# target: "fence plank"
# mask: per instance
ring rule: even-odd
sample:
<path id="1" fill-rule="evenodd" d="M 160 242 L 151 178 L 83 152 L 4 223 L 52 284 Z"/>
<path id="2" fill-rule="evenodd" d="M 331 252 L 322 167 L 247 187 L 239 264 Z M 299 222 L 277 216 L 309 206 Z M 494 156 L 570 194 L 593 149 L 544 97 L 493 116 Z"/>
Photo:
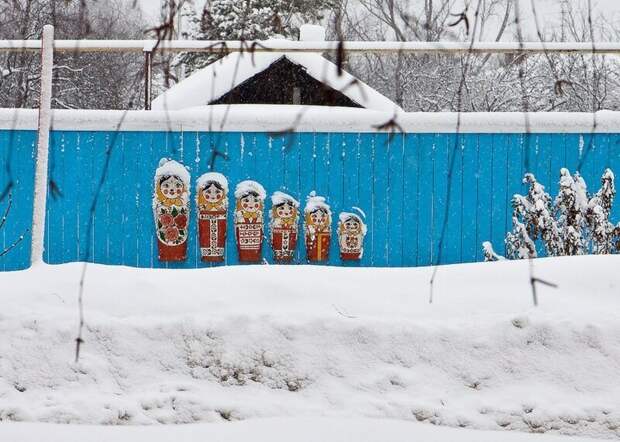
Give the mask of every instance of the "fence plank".
<path id="1" fill-rule="evenodd" d="M 431 134 L 418 135 L 420 154 L 420 165 L 418 179 L 418 205 L 419 209 L 417 249 L 418 256 L 417 265 L 422 266 L 433 264 L 432 242 L 433 230 L 435 223 L 433 206 L 435 203 L 434 153 L 436 141 L 435 135 Z"/>
<path id="2" fill-rule="evenodd" d="M 402 266 L 413 266 L 417 265 L 418 253 L 417 240 L 419 220 L 419 196 L 418 183 L 420 171 L 419 166 L 419 161 L 421 149 L 419 141 L 419 136 L 415 134 L 404 134 L 403 165 L 403 189 L 402 193 L 403 203 L 402 248 L 403 259 Z"/>

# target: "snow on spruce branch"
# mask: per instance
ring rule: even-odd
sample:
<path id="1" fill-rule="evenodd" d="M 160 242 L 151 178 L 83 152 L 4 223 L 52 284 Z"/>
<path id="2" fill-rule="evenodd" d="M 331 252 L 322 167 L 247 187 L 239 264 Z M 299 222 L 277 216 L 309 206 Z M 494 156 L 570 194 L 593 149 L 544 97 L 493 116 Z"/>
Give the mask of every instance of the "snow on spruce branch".
<path id="1" fill-rule="evenodd" d="M 585 179 L 578 173 L 571 175 L 568 169 L 562 168 L 560 172 L 559 192 L 555 200 L 546 192 L 545 187 L 538 182 L 533 174 L 527 173 L 522 182 L 529 187 L 526 195 L 515 194 L 512 200 L 513 213 L 512 217 L 513 229 L 505 236 L 506 255 L 507 259 L 526 259 L 538 257 L 537 243 L 542 246 L 543 256 L 554 256 L 620 253 L 620 223 L 614 225 L 610 220 L 614 197 L 616 193 L 614 174 L 610 169 L 606 169 L 601 178 L 601 188 L 594 194 L 589 196 Z M 504 259 L 495 252 L 490 241 L 482 244 L 485 261 L 495 261 Z"/>

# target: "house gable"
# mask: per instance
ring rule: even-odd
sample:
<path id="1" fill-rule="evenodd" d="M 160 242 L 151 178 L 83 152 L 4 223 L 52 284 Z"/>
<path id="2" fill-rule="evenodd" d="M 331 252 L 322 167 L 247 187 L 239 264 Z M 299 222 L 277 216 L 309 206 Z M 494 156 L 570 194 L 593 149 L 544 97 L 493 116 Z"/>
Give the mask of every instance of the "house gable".
<path id="1" fill-rule="evenodd" d="M 267 68 L 241 83 L 219 98 L 206 104 L 290 104 L 336 106 L 361 108 L 363 107 L 339 91 L 317 80 L 308 74 L 304 67 L 291 61 L 284 55 Z M 355 83 L 348 87 L 355 88 Z"/>

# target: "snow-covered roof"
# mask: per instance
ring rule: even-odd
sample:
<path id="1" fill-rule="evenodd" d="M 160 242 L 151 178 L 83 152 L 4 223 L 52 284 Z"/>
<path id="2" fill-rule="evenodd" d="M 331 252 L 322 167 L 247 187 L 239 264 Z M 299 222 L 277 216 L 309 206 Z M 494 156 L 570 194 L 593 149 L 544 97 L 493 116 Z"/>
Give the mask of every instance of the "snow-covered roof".
<path id="1" fill-rule="evenodd" d="M 232 53 L 200 70 L 177 84 L 156 98 L 152 103 L 152 110 L 178 110 L 210 104 L 246 81 L 265 70 L 280 59 L 285 58 L 294 64 L 302 66 L 311 77 L 340 92 L 354 102 L 367 109 L 392 112 L 401 110 L 399 106 L 389 99 L 347 72 L 343 71 L 339 74 L 337 66 L 318 53 L 301 53 L 259 52 L 252 54 L 246 53 Z"/>

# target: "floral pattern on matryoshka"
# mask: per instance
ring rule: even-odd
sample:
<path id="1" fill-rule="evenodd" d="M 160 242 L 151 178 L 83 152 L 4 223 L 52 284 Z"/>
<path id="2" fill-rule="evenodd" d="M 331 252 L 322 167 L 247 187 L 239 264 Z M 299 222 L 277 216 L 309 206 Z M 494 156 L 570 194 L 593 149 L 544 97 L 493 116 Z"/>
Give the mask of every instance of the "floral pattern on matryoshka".
<path id="1" fill-rule="evenodd" d="M 155 189 L 153 200 L 153 209 L 155 219 L 159 261 L 181 261 L 187 258 L 187 243 L 189 219 L 189 185 L 190 175 L 186 168 L 175 160 L 162 159 L 156 172 L 154 181 Z"/>

